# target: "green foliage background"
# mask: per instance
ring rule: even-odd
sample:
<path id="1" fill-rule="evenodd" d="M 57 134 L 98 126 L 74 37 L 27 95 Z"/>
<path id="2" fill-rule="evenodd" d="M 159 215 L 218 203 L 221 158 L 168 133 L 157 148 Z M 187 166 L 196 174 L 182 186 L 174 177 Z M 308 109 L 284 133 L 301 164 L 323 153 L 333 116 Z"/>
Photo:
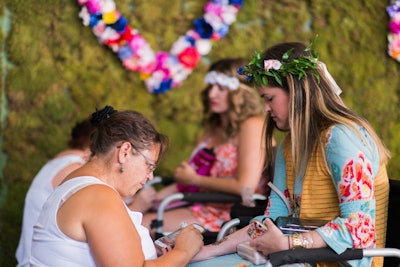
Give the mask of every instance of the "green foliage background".
<path id="1" fill-rule="evenodd" d="M 165 94 L 155 95 L 148 93 L 138 75 L 124 69 L 115 54 L 107 48 L 99 45 L 90 28 L 83 26 L 79 17 L 80 7 L 75 0 L 2 0 L 0 12 L 1 95 L 0 110 L 0 266 L 15 266 L 14 255 L 19 236 L 25 194 L 33 177 L 45 162 L 65 147 L 70 128 L 79 120 L 108 103 L 118 109 L 136 109 L 148 116 L 160 130 L 170 136 L 171 146 L 168 154 L 158 170 L 162 174 L 172 174 L 175 167 L 180 161 L 187 158 L 197 137 L 201 112 L 199 93 L 203 87 L 203 76 L 212 61 L 229 56 L 242 56 L 247 58 L 275 43 L 285 41 L 301 41 L 308 43 L 318 33 L 319 37 L 315 47 L 342 89 L 345 103 L 370 121 L 394 155 L 387 169 L 391 178 L 400 179 L 400 143 L 399 98 L 400 86 L 399 63 L 386 55 L 389 18 L 385 9 L 390 1 L 374 0 L 357 1 L 289 0 L 270 1 L 247 0 L 226 37 L 214 44 L 212 50 L 199 64 L 183 85 Z M 119 0 L 116 7 L 128 20 L 131 26 L 139 30 L 155 50 L 169 51 L 172 44 L 192 26 L 193 19 L 202 16 L 206 0 Z"/>

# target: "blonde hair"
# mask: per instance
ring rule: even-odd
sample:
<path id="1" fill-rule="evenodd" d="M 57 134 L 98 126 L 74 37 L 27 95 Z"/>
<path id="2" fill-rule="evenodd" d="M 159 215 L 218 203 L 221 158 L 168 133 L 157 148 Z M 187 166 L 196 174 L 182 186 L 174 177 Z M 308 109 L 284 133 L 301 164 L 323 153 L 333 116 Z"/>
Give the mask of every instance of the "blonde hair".
<path id="1" fill-rule="evenodd" d="M 215 62 L 210 66 L 209 71 L 215 71 L 229 76 L 238 78 L 239 82 L 239 86 L 237 90 L 229 90 L 229 94 L 228 98 L 229 104 L 229 109 L 227 113 L 228 120 L 228 124 L 221 129 L 226 137 L 230 138 L 236 136 L 239 132 L 241 123 L 249 117 L 260 116 L 264 114 L 260 100 L 260 98 L 254 88 L 249 85 L 242 76 L 237 74 L 237 69 L 245 64 L 244 59 L 238 58 L 227 58 Z M 203 112 L 203 125 L 206 130 L 211 130 L 222 126 L 220 115 L 212 112 L 211 111 L 209 103 L 208 94 L 212 86 L 208 85 L 202 92 Z"/>

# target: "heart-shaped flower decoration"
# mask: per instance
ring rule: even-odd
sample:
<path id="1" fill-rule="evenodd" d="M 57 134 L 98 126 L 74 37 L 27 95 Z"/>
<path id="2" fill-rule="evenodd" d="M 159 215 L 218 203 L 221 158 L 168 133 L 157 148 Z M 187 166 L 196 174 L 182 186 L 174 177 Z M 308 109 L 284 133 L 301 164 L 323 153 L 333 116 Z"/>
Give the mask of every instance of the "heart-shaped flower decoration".
<path id="1" fill-rule="evenodd" d="M 151 48 L 147 41 L 140 35 L 138 30 L 130 27 L 126 18 L 117 11 L 114 0 L 77 0 L 82 7 L 79 17 L 83 19 L 83 25 L 92 27 L 92 31 L 100 43 L 109 47 L 117 54 L 123 65 L 128 70 L 140 73 L 140 77 L 145 83 L 148 90 L 153 93 L 161 93 L 169 91 L 173 87 L 181 85 L 184 79 L 190 74 L 197 64 L 202 56 L 208 54 L 211 49 L 212 41 L 217 41 L 223 37 L 228 33 L 230 25 L 234 22 L 239 11 L 243 4 L 243 0 L 212 0 L 206 3 L 203 16 L 194 20 L 194 24 L 193 28 L 187 31 L 185 35 L 181 36 L 173 44 L 170 52 L 159 51 L 155 53 Z"/>

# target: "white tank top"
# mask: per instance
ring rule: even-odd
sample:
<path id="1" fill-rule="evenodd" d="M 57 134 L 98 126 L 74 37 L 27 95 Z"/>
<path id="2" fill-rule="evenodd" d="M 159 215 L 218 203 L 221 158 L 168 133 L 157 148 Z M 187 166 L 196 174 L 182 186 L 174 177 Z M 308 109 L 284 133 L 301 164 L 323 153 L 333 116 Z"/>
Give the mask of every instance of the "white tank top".
<path id="1" fill-rule="evenodd" d="M 48 199 L 44 205 L 38 221 L 34 227 L 31 256 L 30 261 L 31 266 L 63 266 L 74 267 L 83 266 L 88 267 L 96 265 L 90 251 L 88 243 L 74 240 L 63 233 L 59 228 L 57 224 L 57 213 L 60 206 L 73 194 L 84 187 L 95 184 L 106 184 L 94 177 L 87 176 L 72 179 L 60 185 Z M 140 212 L 134 212 L 126 208 L 141 238 L 143 252 L 146 259 L 154 259 L 157 257 L 155 247 L 147 229 L 141 225 L 142 215 Z"/>
<path id="2" fill-rule="evenodd" d="M 34 178 L 25 197 L 25 203 L 24 207 L 22 228 L 18 247 L 16 252 L 16 256 L 18 263 L 17 267 L 29 266 L 29 261 L 31 249 L 31 243 L 33 231 L 33 227 L 39 216 L 43 205 L 49 196 L 54 190 L 52 186 L 52 180 L 61 170 L 70 165 L 76 163 L 80 163 L 82 164 L 86 161 L 80 156 L 71 154 L 56 158 L 51 160 L 45 164 Z"/>

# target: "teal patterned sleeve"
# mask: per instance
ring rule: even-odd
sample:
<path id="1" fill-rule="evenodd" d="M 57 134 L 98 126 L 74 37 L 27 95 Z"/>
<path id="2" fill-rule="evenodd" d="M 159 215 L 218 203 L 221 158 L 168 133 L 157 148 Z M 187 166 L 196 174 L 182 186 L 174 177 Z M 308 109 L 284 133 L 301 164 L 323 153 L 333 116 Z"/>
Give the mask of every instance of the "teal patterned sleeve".
<path id="1" fill-rule="evenodd" d="M 365 129 L 359 126 L 355 125 L 359 131 L 359 133 L 352 129 L 343 125 L 336 125 L 331 130 L 327 139 L 326 148 L 326 156 L 328 167 L 332 174 L 332 178 L 338 194 L 340 209 L 340 217 L 336 218 L 317 230 L 322 237 L 329 246 L 339 254 L 348 248 L 371 248 L 375 246 L 376 237 L 374 229 L 375 229 L 376 206 L 374 194 L 374 180 L 377 174 L 379 167 L 379 158 L 376 145 L 368 134 Z M 371 259 L 364 258 L 358 261 L 351 261 L 352 266 L 369 266 Z"/>
<path id="2" fill-rule="evenodd" d="M 272 188 L 267 206 L 265 212 L 265 217 L 269 217 L 274 220 L 279 216 L 285 216 L 289 215 L 292 211 L 292 206 L 289 210 L 285 201 L 290 203 L 290 199 L 286 183 L 287 178 L 286 173 L 286 163 L 283 154 L 283 143 L 278 148 L 277 155 L 276 153 L 276 158 L 274 176 L 273 182 L 274 188 Z M 285 199 L 280 195 L 274 190 L 280 191 L 283 195 Z"/>

